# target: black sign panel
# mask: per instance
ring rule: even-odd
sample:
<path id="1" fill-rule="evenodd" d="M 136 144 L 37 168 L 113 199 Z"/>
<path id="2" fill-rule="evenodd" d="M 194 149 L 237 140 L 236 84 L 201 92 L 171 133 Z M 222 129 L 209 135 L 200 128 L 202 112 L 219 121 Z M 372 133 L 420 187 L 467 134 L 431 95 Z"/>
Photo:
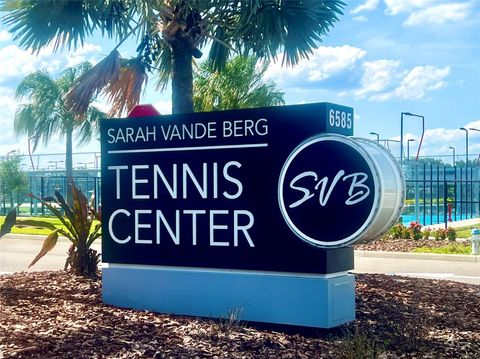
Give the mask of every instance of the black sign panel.
<path id="1" fill-rule="evenodd" d="M 102 164 L 102 208 L 103 230 L 102 252 L 103 262 L 177 266 L 295 272 L 326 273 L 350 269 L 353 264 L 352 248 L 328 248 L 351 243 L 350 237 L 358 231 L 370 214 L 373 197 L 371 177 L 360 153 L 338 141 L 334 143 L 316 139 L 318 135 L 328 132 L 351 135 L 353 130 L 353 109 L 328 103 L 129 119 L 105 120 L 101 122 Z"/>

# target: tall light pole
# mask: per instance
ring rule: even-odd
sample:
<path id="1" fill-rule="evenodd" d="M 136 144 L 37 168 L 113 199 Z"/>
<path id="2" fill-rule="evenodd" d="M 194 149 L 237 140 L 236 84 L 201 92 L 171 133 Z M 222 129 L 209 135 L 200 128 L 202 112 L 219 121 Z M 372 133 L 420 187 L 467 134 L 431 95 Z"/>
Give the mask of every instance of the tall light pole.
<path id="1" fill-rule="evenodd" d="M 469 128 L 469 130 L 476 131 L 480 132 L 480 129 L 474 128 Z M 479 165 L 480 161 L 480 152 L 477 159 L 477 166 Z"/>
<path id="2" fill-rule="evenodd" d="M 419 153 L 422 145 L 425 131 L 425 121 L 424 116 L 407 112 L 402 112 L 401 115 L 401 119 L 400 148 L 400 161 L 404 160 L 403 159 L 403 126 L 404 116 L 408 116 L 417 117 L 422 119 L 422 132 L 418 149 L 416 157 L 416 160 L 418 160 Z"/>
<path id="3" fill-rule="evenodd" d="M 452 151 L 452 164 L 454 168 L 455 166 L 455 155 L 456 151 L 455 147 L 451 146 L 449 146 L 449 149 L 453 150 Z"/>
<path id="4" fill-rule="evenodd" d="M 468 130 L 466 128 L 462 127 L 459 129 L 465 131 L 466 137 L 466 146 L 465 144 L 466 150 L 466 168 L 468 168 Z"/>
<path id="5" fill-rule="evenodd" d="M 416 140 L 414 139 L 410 139 L 412 138 L 408 139 L 407 140 L 407 160 L 411 159 L 410 158 L 409 148 L 410 146 L 409 147 L 410 142 L 414 142 Z"/>
<path id="6" fill-rule="evenodd" d="M 370 132 L 369 134 L 371 135 L 375 135 L 376 137 L 376 142 L 379 143 L 380 139 L 380 137 L 378 133 L 374 132 Z"/>

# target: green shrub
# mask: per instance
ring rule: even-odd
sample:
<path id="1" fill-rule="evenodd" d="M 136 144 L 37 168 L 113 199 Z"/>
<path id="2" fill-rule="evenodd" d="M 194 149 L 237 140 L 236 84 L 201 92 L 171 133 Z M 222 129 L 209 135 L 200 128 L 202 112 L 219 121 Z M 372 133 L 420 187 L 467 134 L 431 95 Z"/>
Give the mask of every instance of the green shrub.
<path id="1" fill-rule="evenodd" d="M 421 228 L 422 230 L 422 225 L 418 222 L 414 222 L 412 221 L 409 226 L 408 229 L 410 236 L 409 236 L 411 239 L 418 240 L 422 238 L 422 233 Z"/>
<path id="2" fill-rule="evenodd" d="M 422 237 L 424 240 L 428 240 L 432 232 L 432 229 L 430 227 L 426 227 L 426 229 L 425 227 L 422 233 Z"/>
<path id="3" fill-rule="evenodd" d="M 457 233 L 455 229 L 456 228 L 448 227 L 445 231 L 446 237 L 451 241 L 455 241 L 457 237 Z"/>
<path id="4" fill-rule="evenodd" d="M 30 195 L 38 200 L 56 216 L 61 221 L 65 228 L 57 228 L 51 232 L 45 240 L 40 251 L 29 266 L 29 268 L 52 249 L 56 245 L 59 233 L 67 238 L 73 243 L 67 253 L 67 259 L 65 265 L 65 271 L 69 266 L 75 274 L 89 277 L 93 277 L 97 276 L 98 265 L 100 261 L 100 254 L 90 248 L 94 241 L 101 237 L 101 217 L 94 207 L 94 202 L 93 198 L 89 201 L 83 194 L 73 183 L 70 184 L 73 198 L 71 206 L 67 203 L 59 192 L 55 191 L 55 198 L 51 197 L 43 199 Z M 60 211 L 57 207 L 61 208 L 64 211 Z"/>
<path id="5" fill-rule="evenodd" d="M 406 228 L 403 224 L 399 223 L 398 223 L 390 229 L 389 233 L 391 238 L 396 239 L 403 238 L 403 235 Z"/>
<path id="6" fill-rule="evenodd" d="M 443 229 L 438 229 L 434 231 L 433 230 L 433 235 L 436 241 L 437 240 L 445 240 L 446 238 L 446 231 Z"/>

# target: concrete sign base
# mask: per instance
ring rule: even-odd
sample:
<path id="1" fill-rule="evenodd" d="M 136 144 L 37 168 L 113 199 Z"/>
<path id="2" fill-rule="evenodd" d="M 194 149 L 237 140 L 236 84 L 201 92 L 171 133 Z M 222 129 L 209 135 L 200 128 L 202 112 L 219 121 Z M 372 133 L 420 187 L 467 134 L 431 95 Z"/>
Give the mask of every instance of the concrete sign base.
<path id="1" fill-rule="evenodd" d="M 355 276 L 346 272 L 332 273 L 327 275 L 245 271 L 140 265 L 110 264 L 104 263 L 102 271 L 103 281 L 103 301 L 108 304 L 123 307 L 171 314 L 218 318 L 228 318 L 234 315 L 239 320 L 324 328 L 330 328 L 355 320 Z"/>

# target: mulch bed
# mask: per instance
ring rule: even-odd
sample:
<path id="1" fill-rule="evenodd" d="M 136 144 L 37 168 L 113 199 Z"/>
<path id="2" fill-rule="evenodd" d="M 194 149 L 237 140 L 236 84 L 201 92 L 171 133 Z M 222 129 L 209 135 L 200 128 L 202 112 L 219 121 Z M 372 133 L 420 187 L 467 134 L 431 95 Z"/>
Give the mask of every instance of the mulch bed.
<path id="1" fill-rule="evenodd" d="M 101 281 L 81 278 L 65 272 L 26 272 L 0 276 L 0 350 L 5 358 L 276 358 L 480 358 L 480 286 L 451 282 L 372 274 L 357 274 L 357 318 L 355 322 L 333 330 L 319 330 L 291 327 L 241 323 L 236 320 L 215 320 L 157 314 L 144 311 L 136 311 L 104 305 L 101 300 Z"/>
<path id="2" fill-rule="evenodd" d="M 430 239 L 426 240 L 422 239 L 418 240 L 406 239 L 378 239 L 368 243 L 355 244 L 354 247 L 356 250 L 371 251 L 380 251 L 403 252 L 412 252 L 416 248 L 425 247 L 432 248 L 436 248 L 443 247 L 448 245 L 455 244 L 461 246 L 471 247 L 471 241 L 456 242 L 445 240 L 438 240 Z"/>

